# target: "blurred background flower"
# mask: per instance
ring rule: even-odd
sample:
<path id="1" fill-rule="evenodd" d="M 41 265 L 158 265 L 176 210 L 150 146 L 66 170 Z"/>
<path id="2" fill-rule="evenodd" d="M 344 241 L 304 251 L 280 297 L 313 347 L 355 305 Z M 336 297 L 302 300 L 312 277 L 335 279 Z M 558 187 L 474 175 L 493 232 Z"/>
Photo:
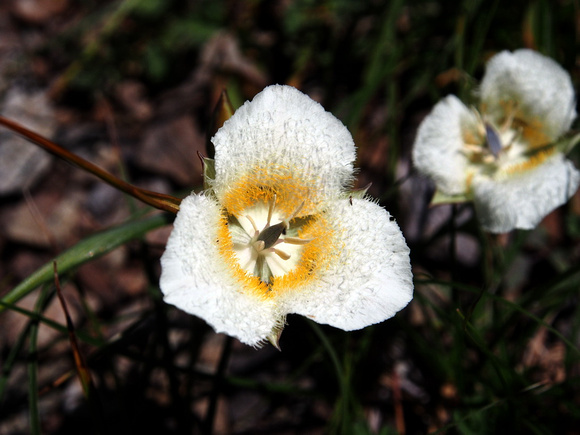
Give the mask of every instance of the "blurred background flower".
<path id="1" fill-rule="evenodd" d="M 563 151 L 570 151 L 577 138 L 564 138 L 576 116 L 574 91 L 569 74 L 552 60 L 532 50 L 518 50 L 512 53 L 505 51 L 493 56 L 488 62 L 479 92 L 480 105 L 470 109 L 453 96 L 449 96 L 437 104 L 430 115 L 425 118 L 419 127 L 413 150 L 413 161 L 419 171 L 434 180 L 438 190 L 434 198 L 434 203 L 473 201 L 480 222 L 485 230 L 495 233 L 507 232 L 515 229 L 533 229 L 547 214 L 568 201 L 576 191 L 580 182 L 580 174 L 572 162 L 566 159 Z"/>

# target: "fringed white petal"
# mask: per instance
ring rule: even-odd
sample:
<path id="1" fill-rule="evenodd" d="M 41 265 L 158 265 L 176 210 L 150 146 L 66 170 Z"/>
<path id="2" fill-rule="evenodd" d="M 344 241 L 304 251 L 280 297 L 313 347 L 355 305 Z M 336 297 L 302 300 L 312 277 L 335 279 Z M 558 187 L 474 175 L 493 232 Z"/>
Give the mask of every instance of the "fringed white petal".
<path id="1" fill-rule="evenodd" d="M 244 291 L 219 253 L 216 245 L 221 210 L 219 204 L 212 198 L 200 195 L 191 195 L 183 200 L 165 251 L 161 259 L 162 270 L 160 285 L 166 302 L 203 319 L 217 331 L 233 336 L 250 345 L 259 345 L 284 320 L 276 315 L 272 301 L 263 299 Z"/>
<path id="2" fill-rule="evenodd" d="M 501 233 L 510 231 L 515 228 L 524 229 L 533 229 L 550 212 L 567 201 L 577 191 L 580 181 L 580 173 L 569 160 L 561 154 L 557 154 L 535 168 L 500 180 L 481 177 L 473 181 L 474 204 L 479 219 L 484 229 L 493 233 Z"/>
<path id="3" fill-rule="evenodd" d="M 516 108 L 526 116 L 525 121 L 535 120 L 541 124 L 543 133 L 550 139 L 554 140 L 568 130 L 576 116 L 574 89 L 569 74 L 553 60 L 527 48 L 512 53 L 505 51 L 498 54 L 491 58 L 487 64 L 486 71 L 481 84 L 481 98 L 485 112 L 492 116 L 503 109 L 500 103 L 511 101 L 516 104 Z"/>
<path id="4" fill-rule="evenodd" d="M 477 131 L 478 120 L 475 114 L 466 107 L 457 97 L 450 95 L 439 102 L 421 124 L 418 130 L 413 149 L 413 159 L 415 167 L 423 174 L 431 178 L 442 192 L 448 195 L 455 195 L 465 193 L 467 189 L 466 182 L 466 170 L 469 162 L 462 152 L 465 132 Z"/>
<path id="5" fill-rule="evenodd" d="M 317 277 L 302 288 L 288 292 L 280 302 L 285 311 L 304 315 L 320 323 L 328 324 L 346 330 L 359 329 L 388 319 L 408 304 L 412 298 L 413 290 L 412 276 L 409 255 L 409 249 L 397 224 L 384 209 L 369 201 L 361 199 L 352 199 L 352 206 L 349 200 L 335 200 L 326 211 L 326 220 L 336 228 L 334 232 L 339 239 L 334 244 L 337 250 L 334 261 L 322 270 L 316 271 Z"/>
<path id="6" fill-rule="evenodd" d="M 319 104 L 293 87 L 276 85 L 266 88 L 251 101 L 241 106 L 216 134 L 212 140 L 215 146 L 215 162 L 216 176 L 213 188 L 221 202 L 228 189 L 242 178 L 252 174 L 257 168 L 268 171 L 268 177 L 275 178 L 278 174 L 283 177 L 290 176 L 309 188 L 308 196 L 311 202 L 316 203 L 336 196 L 344 187 L 352 184 L 355 149 L 351 134 L 341 122 Z"/>

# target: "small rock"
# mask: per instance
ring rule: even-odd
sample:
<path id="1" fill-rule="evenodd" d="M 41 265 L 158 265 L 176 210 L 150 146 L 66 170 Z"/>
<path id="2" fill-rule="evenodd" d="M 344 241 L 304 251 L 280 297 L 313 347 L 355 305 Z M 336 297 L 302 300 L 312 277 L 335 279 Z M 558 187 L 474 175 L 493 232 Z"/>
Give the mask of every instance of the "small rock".
<path id="1" fill-rule="evenodd" d="M 115 188 L 103 182 L 96 182 L 89 191 L 85 202 L 86 208 L 102 225 L 111 225 L 125 218 L 127 214 L 126 208 L 126 200 L 121 192 Z"/>
<path id="2" fill-rule="evenodd" d="M 69 0 L 20 0 L 12 2 L 12 13 L 22 20 L 34 24 L 42 24 L 52 19 L 56 15 L 65 11 L 69 5 Z"/>
<path id="3" fill-rule="evenodd" d="M 151 126 L 144 134 L 144 140 L 137 156 L 138 163 L 146 169 L 161 174 L 166 175 L 182 185 L 192 187 L 201 184 L 201 164 L 197 156 L 196 151 L 204 152 L 205 140 L 189 116 L 185 115 L 164 123 Z"/>
<path id="4" fill-rule="evenodd" d="M 0 178 L 0 196 L 12 194 L 31 187 L 49 168 L 51 161 L 50 155 L 44 150 L 11 132 L 2 129 L 0 133 Z M 29 95 L 20 89 L 13 89 L 8 92 L 3 105 L 2 115 L 19 123 L 37 133 L 48 138 L 52 137 L 56 129 L 54 114 L 45 93 L 41 92 Z"/>
<path id="5" fill-rule="evenodd" d="M 69 245 L 74 241 L 82 214 L 81 206 L 83 198 L 79 195 L 71 195 L 61 199 L 57 193 L 49 192 L 41 192 L 30 202 L 23 201 L 19 204 L 3 212 L 0 218 L 2 226 L 2 233 L 10 240 L 40 247 L 49 247 L 56 244 Z"/>
<path id="6" fill-rule="evenodd" d="M 167 225 L 148 232 L 145 236 L 147 243 L 152 245 L 164 247 L 167 243 L 167 241 L 172 230 L 172 225 Z"/>
<path id="7" fill-rule="evenodd" d="M 116 95 L 121 104 L 125 107 L 134 118 L 141 121 L 149 120 L 153 115 L 153 108 L 151 102 L 147 99 L 145 86 L 141 83 L 128 80 L 121 83 L 116 86 Z"/>

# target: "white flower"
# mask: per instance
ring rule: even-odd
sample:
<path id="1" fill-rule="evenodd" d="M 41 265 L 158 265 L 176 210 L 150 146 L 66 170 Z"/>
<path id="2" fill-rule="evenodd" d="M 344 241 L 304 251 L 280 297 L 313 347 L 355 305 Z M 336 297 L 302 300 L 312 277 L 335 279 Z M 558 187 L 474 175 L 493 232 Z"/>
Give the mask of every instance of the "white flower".
<path id="1" fill-rule="evenodd" d="M 215 146 L 215 176 L 208 191 L 199 195 L 193 194 L 183 200 L 163 257 L 160 286 L 167 302 L 204 319 L 217 331 L 231 335 L 250 345 L 259 345 L 267 339 L 276 345 L 288 313 L 302 314 L 316 321 L 347 330 L 358 329 L 385 320 L 407 305 L 412 297 L 412 279 L 408 247 L 397 225 L 386 211 L 371 201 L 350 195 L 346 189 L 352 185 L 355 149 L 351 135 L 343 124 L 306 95 L 289 86 L 271 86 L 246 103 L 225 123 L 212 140 Z"/>
<path id="2" fill-rule="evenodd" d="M 506 232 L 515 228 L 532 229 L 550 212 L 567 201 L 577 189 L 580 182 L 580 174 L 560 150 L 558 139 L 567 132 L 576 116 L 574 90 L 568 73 L 552 60 L 531 50 L 519 50 L 512 53 L 503 51 L 489 60 L 480 89 L 480 110 L 468 108 L 455 96 L 448 96 L 437 104 L 419 128 L 413 151 L 414 163 L 418 170 L 433 179 L 440 194 L 450 200 L 472 200 L 481 224 L 486 230 L 496 233 Z"/>

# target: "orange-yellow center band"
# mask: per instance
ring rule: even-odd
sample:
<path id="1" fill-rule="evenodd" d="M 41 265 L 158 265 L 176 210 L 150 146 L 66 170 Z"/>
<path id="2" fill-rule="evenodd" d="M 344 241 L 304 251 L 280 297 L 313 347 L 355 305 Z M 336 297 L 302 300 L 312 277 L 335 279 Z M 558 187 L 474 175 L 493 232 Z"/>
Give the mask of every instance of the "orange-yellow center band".
<path id="1" fill-rule="evenodd" d="M 222 202 L 222 214 L 219 224 L 217 245 L 221 256 L 240 285 L 240 290 L 261 298 L 270 298 L 278 296 L 283 292 L 296 290 L 306 285 L 324 270 L 338 250 L 335 226 L 327 218 L 326 214 L 311 202 L 308 186 L 302 185 L 303 181 L 291 176 L 290 171 L 282 171 L 278 168 L 274 171 L 258 169 L 249 176 L 243 177 L 229 189 Z M 231 214 L 240 220 L 252 207 L 261 204 L 266 206 L 275 200 L 277 212 L 282 215 L 291 216 L 303 203 L 301 215 L 290 221 L 290 230 L 295 225 L 301 225 L 297 229 L 299 238 L 309 240 L 302 248 L 299 253 L 300 258 L 296 261 L 294 266 L 286 275 L 272 277 L 271 282 L 267 283 L 242 268 L 234 250 L 228 219 Z"/>

